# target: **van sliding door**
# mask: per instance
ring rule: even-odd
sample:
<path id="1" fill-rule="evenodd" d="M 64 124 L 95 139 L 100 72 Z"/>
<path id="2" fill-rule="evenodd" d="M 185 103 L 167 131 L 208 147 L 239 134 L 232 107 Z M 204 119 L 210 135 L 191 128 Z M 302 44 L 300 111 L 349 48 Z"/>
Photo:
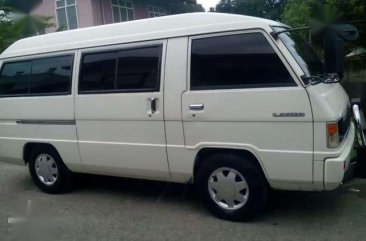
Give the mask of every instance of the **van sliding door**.
<path id="1" fill-rule="evenodd" d="M 82 53 L 78 91 L 76 98 L 76 121 L 79 141 L 79 145 L 82 161 L 86 169 L 92 172 L 112 175 L 158 179 L 166 179 L 170 177 L 167 161 L 165 131 L 163 115 L 163 83 L 164 57 L 166 45 L 165 41 L 157 41 L 148 43 L 128 45 L 87 50 Z"/>

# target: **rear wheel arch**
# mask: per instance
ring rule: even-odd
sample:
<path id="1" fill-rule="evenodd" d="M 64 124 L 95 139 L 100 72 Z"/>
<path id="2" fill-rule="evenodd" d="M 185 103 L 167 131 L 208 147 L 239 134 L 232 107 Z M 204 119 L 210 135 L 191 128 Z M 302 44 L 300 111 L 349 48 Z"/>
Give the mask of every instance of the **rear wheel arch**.
<path id="1" fill-rule="evenodd" d="M 197 172 L 202 164 L 203 163 L 204 163 L 207 158 L 208 157 L 215 154 L 222 154 L 233 155 L 241 157 L 245 157 L 247 160 L 252 162 L 258 169 L 262 174 L 266 181 L 268 186 L 270 186 L 268 181 L 268 177 L 262 164 L 259 158 L 251 151 L 246 149 L 224 148 L 217 148 L 208 147 L 200 149 L 195 158 L 194 164 L 193 177 L 193 182 L 196 177 Z"/>
<path id="2" fill-rule="evenodd" d="M 25 162 L 25 164 L 28 164 L 30 157 L 31 159 L 32 153 L 36 150 L 41 149 L 45 148 L 43 149 L 49 148 L 47 149 L 52 149 L 56 152 L 57 152 L 60 157 L 62 157 L 56 148 L 56 147 L 49 143 L 30 142 L 29 142 L 25 144 L 23 148 L 23 159 Z"/>
<path id="3" fill-rule="evenodd" d="M 73 174 L 64 163 L 60 155 L 55 146 L 51 144 L 47 143 L 27 143 L 24 147 L 23 157 L 28 167 L 31 176 L 34 182 L 38 188 L 47 193 L 54 194 L 64 193 L 70 189 L 72 182 L 73 178 Z"/>

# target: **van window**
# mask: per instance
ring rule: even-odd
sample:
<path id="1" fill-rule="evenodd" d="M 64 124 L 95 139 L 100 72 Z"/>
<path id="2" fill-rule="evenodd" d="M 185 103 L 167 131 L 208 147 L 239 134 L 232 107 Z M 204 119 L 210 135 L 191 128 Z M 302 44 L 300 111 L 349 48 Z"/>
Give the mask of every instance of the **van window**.
<path id="1" fill-rule="evenodd" d="M 155 91 L 159 89 L 160 71 L 161 46 L 152 46 L 143 48 L 129 49 L 111 52 L 95 53 L 87 54 L 83 55 L 79 86 L 79 93 L 132 92 Z"/>
<path id="2" fill-rule="evenodd" d="M 246 34 L 241 34 L 206 38 L 193 40 L 191 54 L 191 90 L 222 89 L 255 88 L 285 86 L 296 86 L 296 84 L 283 63 L 265 37 L 260 33 L 250 33 Z"/>
<path id="3" fill-rule="evenodd" d="M 72 72 L 73 56 L 68 56 L 50 57 L 17 62 L 13 62 L 5 63 L 2 68 L 0 78 L 0 96 L 28 96 L 51 95 L 65 94 L 70 93 L 71 87 Z"/>
<path id="4" fill-rule="evenodd" d="M 117 52 L 109 52 L 105 53 L 87 54 L 83 56 L 82 65 L 82 70 L 80 79 L 79 88 L 82 91 L 101 91 L 114 90 L 115 75 L 116 67 L 117 56 Z"/>
<path id="5" fill-rule="evenodd" d="M 149 48 L 121 51 L 118 59 L 118 72 L 116 81 L 117 89 L 128 90 L 156 90 L 158 89 L 160 70 L 159 64 L 160 54 L 160 48 L 154 47 Z"/>
<path id="6" fill-rule="evenodd" d="M 62 93 L 69 92 L 71 84 L 72 66 L 72 56 L 64 56 L 60 57 L 56 57 L 34 60 L 32 64 L 32 69 L 30 83 L 30 94 L 43 94 Z"/>
<path id="7" fill-rule="evenodd" d="M 23 62 L 5 63 L 2 68 L 0 79 L 0 95 L 23 95 L 28 94 L 28 90 L 30 74 L 31 70 L 31 61 L 27 61 Z"/>

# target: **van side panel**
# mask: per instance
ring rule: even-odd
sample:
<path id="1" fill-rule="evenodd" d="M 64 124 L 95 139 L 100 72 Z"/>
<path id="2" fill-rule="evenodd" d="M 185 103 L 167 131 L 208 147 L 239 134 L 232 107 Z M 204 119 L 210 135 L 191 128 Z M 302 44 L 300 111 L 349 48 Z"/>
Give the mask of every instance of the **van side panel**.
<path id="1" fill-rule="evenodd" d="M 0 160 L 8 163 L 24 165 L 26 160 L 23 160 L 24 148 L 27 143 L 44 143 L 54 146 L 69 169 L 76 172 L 82 170 L 77 142 L 76 129 L 74 111 L 74 98 L 72 94 L 53 96 L 51 94 L 48 96 L 0 97 Z M 24 59 L 37 59 L 39 56 L 31 56 Z M 76 56 L 73 64 L 75 69 L 77 63 Z M 39 58 L 48 57 L 47 55 L 43 55 Z M 22 60 L 22 58 L 18 58 L 14 61 Z M 13 60 L 5 60 L 9 63 Z M 71 90 L 73 93 L 73 86 Z"/>
<path id="2" fill-rule="evenodd" d="M 0 152 L 1 154 L 0 159 L 11 163 L 24 164 L 23 155 L 23 151 L 25 144 L 30 142 L 35 143 L 47 143 L 53 145 L 57 150 L 68 167 L 72 170 L 78 170 L 80 167 L 80 160 L 77 146 L 76 129 L 74 122 L 74 103 L 73 96 L 67 96 L 33 97 L 18 97 L 0 98 Z"/>
<path id="3" fill-rule="evenodd" d="M 312 149 L 313 137 L 312 116 L 308 96 L 302 87 L 297 88 L 255 89 L 218 91 L 188 92 L 183 95 L 183 117 L 187 149 L 198 150 L 204 147 L 223 147 L 249 150 L 258 157 L 270 181 L 299 182 L 312 182 L 313 161 L 312 157 L 313 153 Z M 283 112 L 300 112 L 305 113 L 305 117 L 292 117 L 274 118 L 271 113 L 281 113 Z M 205 110 L 199 112 L 189 111 L 189 104 L 204 103 Z"/>
<path id="4" fill-rule="evenodd" d="M 172 181 L 181 182 L 188 182 L 192 176 L 195 156 L 197 152 L 193 150 L 186 149 L 185 144 L 182 116 L 181 96 L 187 89 L 187 69 L 188 47 L 188 37 L 184 37 L 180 38 L 168 39 L 166 62 L 165 82 L 164 103 L 165 107 L 164 109 L 167 145 L 167 150 L 170 169 L 172 177 Z"/>

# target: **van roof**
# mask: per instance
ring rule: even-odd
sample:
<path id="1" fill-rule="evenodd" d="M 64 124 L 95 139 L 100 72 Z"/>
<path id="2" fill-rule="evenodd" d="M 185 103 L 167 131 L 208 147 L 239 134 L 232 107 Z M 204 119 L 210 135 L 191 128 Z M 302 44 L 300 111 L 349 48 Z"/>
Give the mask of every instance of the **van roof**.
<path id="1" fill-rule="evenodd" d="M 0 59 L 53 52 L 92 47 L 97 46 L 109 45 L 173 37 L 184 36 L 228 30 L 234 30 L 252 28 L 264 28 L 278 23 L 274 21 L 260 18 L 240 15 L 217 13 L 188 13 L 162 17 L 138 20 L 79 29 L 53 33 L 22 39 L 13 44 L 0 55 Z"/>

